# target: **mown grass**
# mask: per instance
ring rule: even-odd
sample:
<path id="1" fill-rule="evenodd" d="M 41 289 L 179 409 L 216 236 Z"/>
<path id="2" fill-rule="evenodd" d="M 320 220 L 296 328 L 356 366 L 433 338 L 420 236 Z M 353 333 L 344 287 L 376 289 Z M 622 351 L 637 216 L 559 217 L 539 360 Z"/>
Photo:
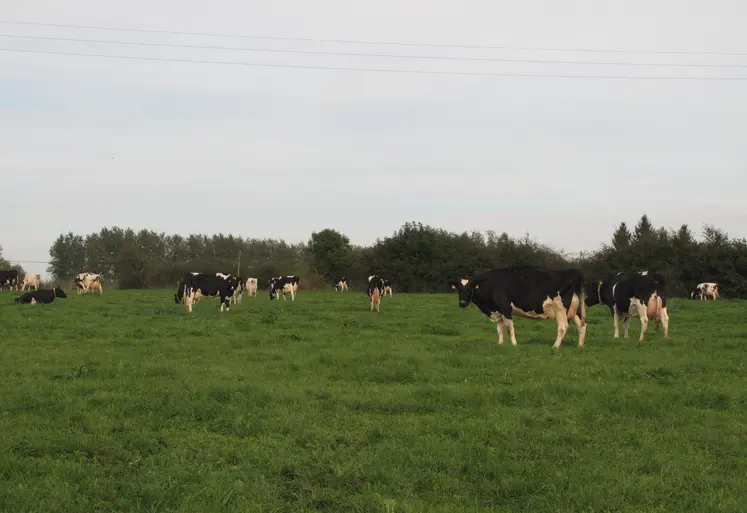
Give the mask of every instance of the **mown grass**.
<path id="1" fill-rule="evenodd" d="M 383 299 L 381 313 L 369 313 L 367 296 L 357 292 L 300 293 L 295 302 L 270 302 L 264 292 L 222 315 L 215 300 L 201 301 L 190 316 L 172 301 L 173 291 L 110 291 L 101 296 L 72 296 L 49 305 L 13 305 L 10 293 L 0 294 L 0 365 L 0 507 L 8 512 L 166 511 L 203 512 L 384 512 L 387 499 L 397 512 L 747 512 L 747 329 L 744 323 L 747 301 L 670 301 L 671 341 L 652 329 L 645 343 L 638 344 L 639 321 L 631 321 L 631 340 L 614 341 L 607 310 L 591 308 L 587 347 L 579 351 L 573 327 L 560 350 L 551 349 L 556 330 L 551 322 L 517 320 L 518 347 L 496 345 L 495 326 L 474 308 L 459 310 L 455 295 L 397 295 Z"/>

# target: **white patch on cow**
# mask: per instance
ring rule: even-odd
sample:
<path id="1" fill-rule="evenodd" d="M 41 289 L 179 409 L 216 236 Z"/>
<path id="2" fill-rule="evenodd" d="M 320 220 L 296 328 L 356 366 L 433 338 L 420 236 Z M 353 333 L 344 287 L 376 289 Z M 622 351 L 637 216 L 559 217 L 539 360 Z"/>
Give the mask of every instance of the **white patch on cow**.
<path id="1" fill-rule="evenodd" d="M 468 279 L 462 279 L 461 282 L 462 286 L 466 286 L 469 281 Z"/>
<path id="2" fill-rule="evenodd" d="M 643 276 L 647 276 L 648 275 L 648 271 L 641 271 L 639 274 Z"/>
<path id="3" fill-rule="evenodd" d="M 32 297 L 30 303 L 31 304 L 37 304 L 37 300 L 36 302 L 35 298 Z"/>

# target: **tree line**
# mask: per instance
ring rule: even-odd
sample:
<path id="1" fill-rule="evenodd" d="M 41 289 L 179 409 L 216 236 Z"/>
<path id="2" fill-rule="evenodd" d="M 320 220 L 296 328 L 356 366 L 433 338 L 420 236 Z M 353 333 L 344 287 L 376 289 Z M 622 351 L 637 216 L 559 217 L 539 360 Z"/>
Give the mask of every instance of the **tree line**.
<path id="1" fill-rule="evenodd" d="M 400 229 L 369 246 L 354 246 L 345 234 L 328 228 L 312 234 L 306 243 L 289 243 L 283 240 L 246 238 L 220 234 L 214 235 L 193 234 L 186 236 L 112 227 L 87 235 L 61 234 L 50 247 L 51 263 L 47 271 L 57 278 L 67 278 L 84 271 L 96 272 L 120 288 L 153 288 L 175 286 L 180 277 L 189 271 L 237 273 L 243 277 L 254 276 L 263 284 L 273 276 L 293 274 L 300 276 L 300 288 L 313 290 L 331 288 L 333 280 L 345 275 L 354 289 L 365 290 L 368 276 L 375 273 L 389 279 L 397 290 L 403 292 L 447 292 L 447 281 L 498 267 L 519 264 L 541 265 L 555 268 L 580 267 L 589 280 L 603 279 L 623 270 L 657 270 L 667 279 L 667 291 L 673 296 L 686 296 L 698 282 L 717 281 L 725 296 L 747 297 L 747 240 L 731 238 L 722 230 L 706 225 L 699 241 L 685 224 L 675 231 L 655 227 L 645 214 L 632 229 L 622 222 L 613 233 L 610 240 L 592 253 L 573 258 L 528 237 L 515 238 L 491 231 L 454 233 L 415 222 L 405 223 Z"/>

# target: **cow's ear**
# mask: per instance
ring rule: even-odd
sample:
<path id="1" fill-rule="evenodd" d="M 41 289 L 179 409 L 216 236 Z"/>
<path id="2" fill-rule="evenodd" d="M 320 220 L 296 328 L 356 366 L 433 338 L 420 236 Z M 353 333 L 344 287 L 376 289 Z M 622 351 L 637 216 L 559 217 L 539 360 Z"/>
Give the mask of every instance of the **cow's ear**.
<path id="1" fill-rule="evenodd" d="M 481 284 L 482 280 L 471 280 L 471 282 L 472 288 L 476 290 L 479 289 Z"/>

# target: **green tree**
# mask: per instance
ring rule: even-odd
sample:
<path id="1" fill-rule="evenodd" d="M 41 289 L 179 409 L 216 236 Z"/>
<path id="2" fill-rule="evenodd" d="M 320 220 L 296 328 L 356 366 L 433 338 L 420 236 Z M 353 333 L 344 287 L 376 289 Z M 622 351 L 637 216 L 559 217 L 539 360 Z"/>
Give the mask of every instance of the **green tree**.
<path id="1" fill-rule="evenodd" d="M 85 242 L 83 237 L 70 232 L 58 237 L 51 246 L 49 251 L 50 257 L 50 264 L 46 270 L 56 279 L 71 277 L 82 271 L 86 261 L 86 252 Z"/>
<path id="2" fill-rule="evenodd" d="M 311 269 L 323 276 L 328 280 L 333 280 L 346 273 L 350 269 L 352 261 L 352 249 L 349 238 L 345 235 L 333 229 L 324 229 L 319 232 L 313 232 L 309 241 L 308 248 L 311 259 Z"/>

